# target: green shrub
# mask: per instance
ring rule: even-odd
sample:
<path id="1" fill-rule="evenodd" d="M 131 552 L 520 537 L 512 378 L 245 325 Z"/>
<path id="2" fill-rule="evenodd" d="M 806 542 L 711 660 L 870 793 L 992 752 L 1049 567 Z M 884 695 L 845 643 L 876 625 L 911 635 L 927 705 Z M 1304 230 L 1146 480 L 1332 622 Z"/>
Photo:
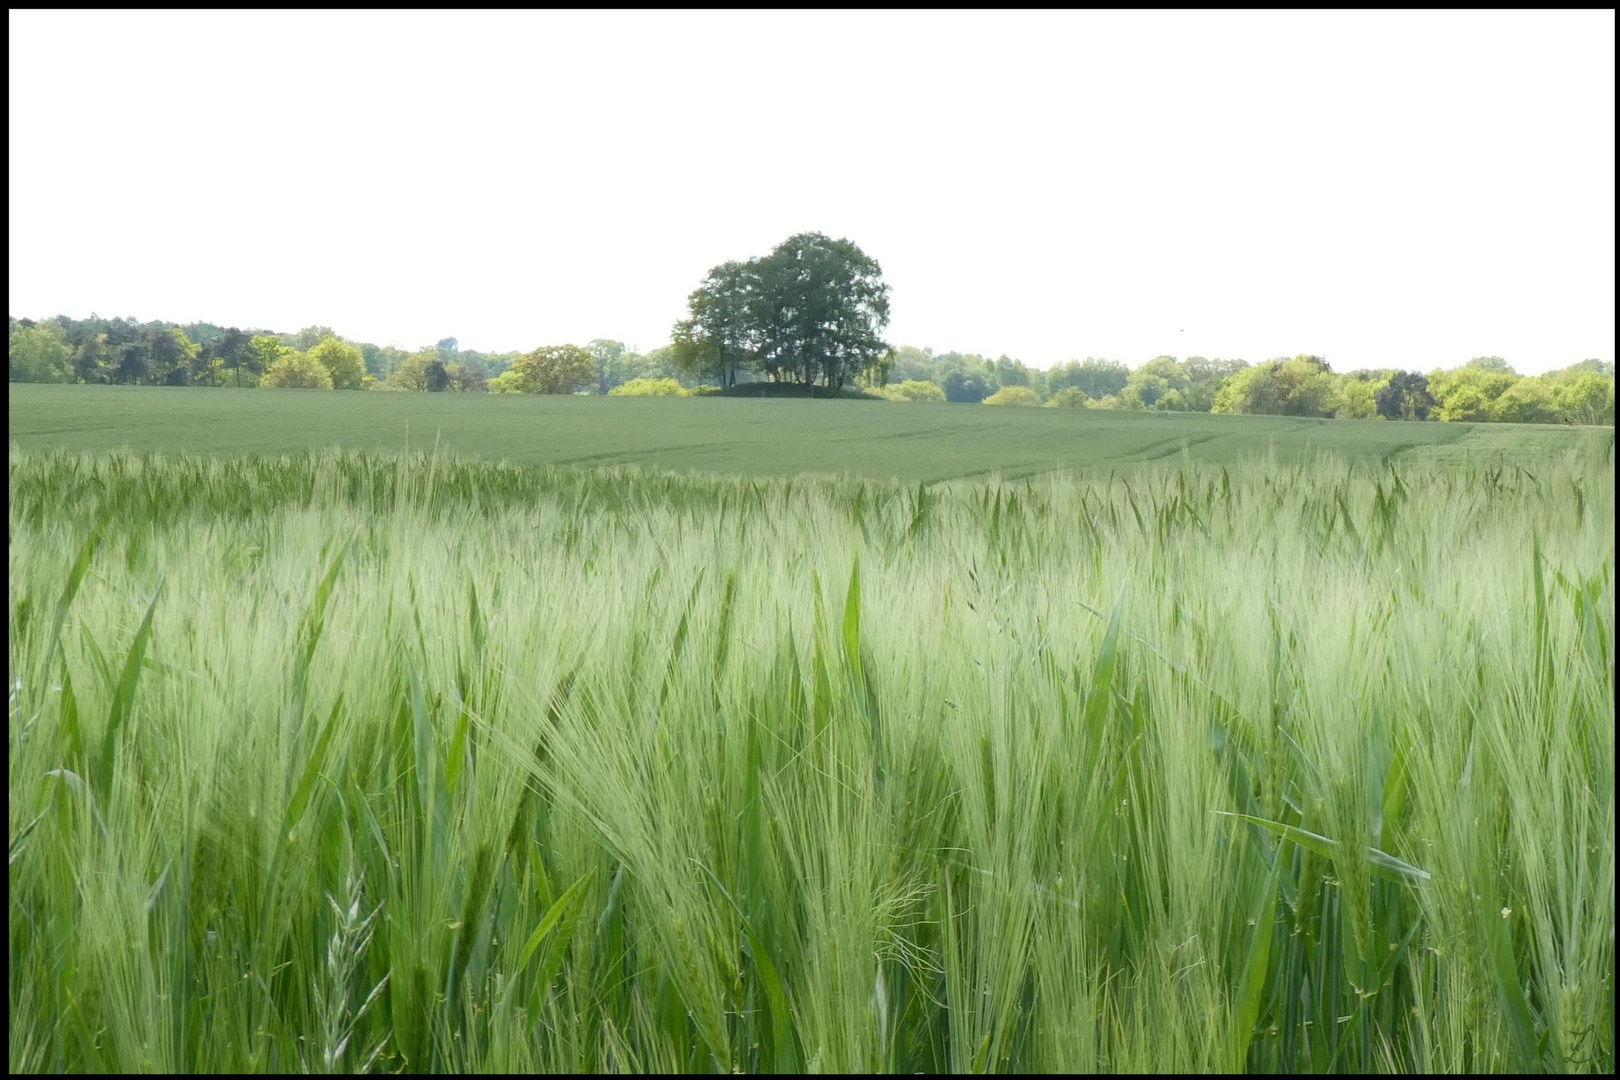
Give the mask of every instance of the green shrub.
<path id="1" fill-rule="evenodd" d="M 521 371 L 508 370 L 489 380 L 488 388 L 491 394 L 517 394 L 522 393 L 523 376 Z"/>
<path id="2" fill-rule="evenodd" d="M 1026 386 L 1005 386 L 983 399 L 981 405 L 1000 405 L 1037 406 L 1041 404 L 1039 394 Z"/>
<path id="3" fill-rule="evenodd" d="M 636 378 L 609 390 L 609 396 L 635 397 L 656 396 L 689 396 L 687 391 L 673 378 Z"/>
<path id="4" fill-rule="evenodd" d="M 935 382 L 923 380 L 906 380 L 896 385 L 877 388 L 873 392 L 891 401 L 903 403 L 945 403 L 946 399 L 943 389 Z"/>
<path id="5" fill-rule="evenodd" d="M 1069 408 L 1082 408 L 1087 406 L 1090 400 L 1084 390 L 1077 386 L 1068 386 L 1058 391 L 1044 404 L 1048 407 Z"/>

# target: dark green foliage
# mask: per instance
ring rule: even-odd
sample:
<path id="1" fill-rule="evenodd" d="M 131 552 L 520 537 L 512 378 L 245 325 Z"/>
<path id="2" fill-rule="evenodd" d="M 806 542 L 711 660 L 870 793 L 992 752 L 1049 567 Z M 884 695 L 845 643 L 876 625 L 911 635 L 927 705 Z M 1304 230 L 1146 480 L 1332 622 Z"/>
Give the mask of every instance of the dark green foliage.
<path id="1" fill-rule="evenodd" d="M 790 236 L 766 257 L 715 266 L 689 298 L 689 317 L 676 324 L 673 333 L 675 362 L 689 373 L 717 377 L 725 388 L 735 384 L 738 372 L 746 370 L 776 381 L 838 389 L 877 366 L 891 350 L 880 338 L 889 318 L 889 287 L 882 282 L 880 265 L 847 239 L 833 240 L 817 232 Z"/>
<path id="2" fill-rule="evenodd" d="M 978 403 L 990 394 L 990 389 L 983 374 L 973 370 L 955 369 L 944 375 L 941 385 L 947 400 L 954 403 Z"/>
<path id="3" fill-rule="evenodd" d="M 443 363 L 438 360 L 433 360 L 426 366 L 425 373 L 426 390 L 430 392 L 443 392 L 450 387 L 451 379 Z"/>
<path id="4" fill-rule="evenodd" d="M 1436 403 L 1428 391 L 1428 380 L 1422 373 L 1399 371 L 1392 374 L 1382 388 L 1378 390 L 1375 397 L 1378 414 L 1387 419 L 1425 420 Z"/>

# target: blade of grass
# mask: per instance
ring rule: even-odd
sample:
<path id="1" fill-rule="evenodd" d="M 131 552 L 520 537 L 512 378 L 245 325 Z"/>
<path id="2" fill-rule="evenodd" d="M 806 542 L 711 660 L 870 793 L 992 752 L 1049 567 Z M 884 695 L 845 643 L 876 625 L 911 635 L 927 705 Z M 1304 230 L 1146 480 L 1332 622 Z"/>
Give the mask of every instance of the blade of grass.
<path id="1" fill-rule="evenodd" d="M 152 621 L 163 583 L 160 579 L 153 594 L 126 659 L 113 699 L 94 777 L 95 788 L 104 798 L 110 788 L 119 730 L 127 720 L 132 706 L 144 656 L 151 636 Z"/>

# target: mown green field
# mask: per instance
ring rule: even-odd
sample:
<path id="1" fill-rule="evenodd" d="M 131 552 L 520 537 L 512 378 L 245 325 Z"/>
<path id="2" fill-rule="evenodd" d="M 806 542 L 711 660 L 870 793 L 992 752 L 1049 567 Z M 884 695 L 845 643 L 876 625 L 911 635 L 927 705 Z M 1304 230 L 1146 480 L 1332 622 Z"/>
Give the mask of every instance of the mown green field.
<path id="1" fill-rule="evenodd" d="M 1613 1071 L 1614 1061 L 1614 478 L 1611 434 L 1504 463 L 1393 453 L 1400 439 L 1470 440 L 1468 429 L 841 405 L 580 401 L 100 391 L 17 397 L 9 469 L 9 1028 L 12 1071 Z M 682 467 L 746 457 L 741 431 L 773 470 L 794 471 L 787 431 L 844 432 L 802 446 L 800 467 L 940 477 L 1043 467 L 1048 450 L 1163 458 L 1133 470 L 950 485 L 539 468 L 413 454 L 169 457 L 28 450 L 50 439 L 245 450 L 355 436 L 387 442 L 403 416 L 493 456 L 630 453 Z M 1269 464 L 1231 431 L 1293 436 Z M 1303 457 L 1304 438 L 1359 440 L 1363 453 Z M 921 449 L 874 431 L 932 430 Z M 186 433 L 173 418 L 206 410 L 220 418 Z"/>
<path id="2" fill-rule="evenodd" d="M 897 405 L 880 401 L 627 398 L 293 391 L 251 391 L 12 384 L 8 409 L 11 441 L 26 448 L 277 454 L 338 446 L 365 450 L 442 449 L 465 455 L 525 464 L 632 465 L 671 470 L 783 476 L 816 475 L 935 481 L 991 475 L 1013 478 L 1058 470 L 1121 466 L 1175 457 L 1185 449 L 1194 460 L 1223 463 L 1270 455 L 1286 462 L 1324 452 L 1366 462 L 1416 457 L 1484 463 L 1529 463 L 1561 454 L 1585 438 L 1577 429 L 1520 425 L 1412 423 L 941 405 Z"/>

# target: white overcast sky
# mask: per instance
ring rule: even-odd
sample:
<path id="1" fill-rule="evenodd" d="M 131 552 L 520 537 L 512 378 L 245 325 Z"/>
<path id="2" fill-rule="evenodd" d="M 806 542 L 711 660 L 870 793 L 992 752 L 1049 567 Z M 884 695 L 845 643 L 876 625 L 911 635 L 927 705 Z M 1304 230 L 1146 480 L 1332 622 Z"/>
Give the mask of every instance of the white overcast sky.
<path id="1" fill-rule="evenodd" d="M 661 345 L 708 267 L 761 254 L 799 230 L 849 238 L 880 262 L 893 291 L 890 342 L 1016 357 L 1039 367 L 1092 354 L 1138 364 L 1158 354 L 1260 359 L 1311 351 L 1341 370 L 1390 364 L 1428 369 L 1494 353 L 1529 373 L 1615 353 L 1615 13 L 644 13 L 143 13 L 10 11 L 10 313 L 20 317 L 118 315 L 277 329 L 329 324 L 346 337 L 414 348 L 454 335 L 465 348 L 500 351 L 607 336 L 646 349 Z"/>

